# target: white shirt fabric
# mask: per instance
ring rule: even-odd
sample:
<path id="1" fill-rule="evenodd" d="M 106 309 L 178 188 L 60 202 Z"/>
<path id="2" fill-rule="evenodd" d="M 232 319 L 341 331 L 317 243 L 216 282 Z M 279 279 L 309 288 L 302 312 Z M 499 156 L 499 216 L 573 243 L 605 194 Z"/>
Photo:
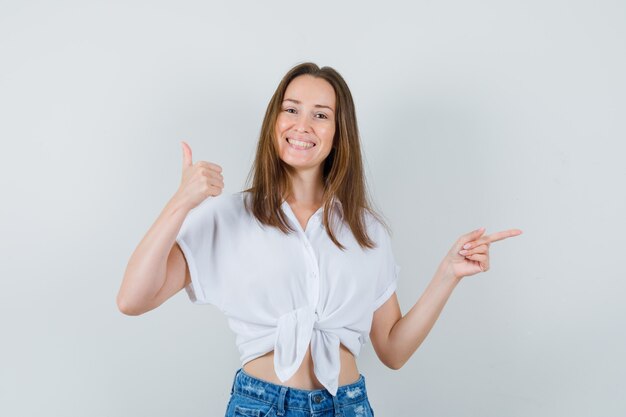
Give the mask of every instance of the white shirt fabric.
<path id="1" fill-rule="evenodd" d="M 235 334 L 242 365 L 274 349 L 274 368 L 279 379 L 285 382 L 298 370 L 310 343 L 315 375 L 332 395 L 336 395 L 340 368 L 340 342 L 357 358 L 362 345 L 369 341 L 373 312 L 387 300 L 396 289 L 400 267 L 395 263 L 389 233 L 370 213 L 365 214 L 368 234 L 379 246 L 373 249 L 361 249 L 346 223 L 340 222 L 334 230 L 337 240 L 347 248 L 343 252 L 332 242 L 322 224 L 323 206 L 309 219 L 304 231 L 287 202 L 283 200 L 281 208 L 297 232 L 286 235 L 277 228 L 263 225 L 244 208 L 244 199 L 252 197 L 249 192 L 240 192 L 209 197 L 188 213 L 175 240 L 186 257 L 192 282 L 185 288 L 189 298 L 194 304 L 213 304 L 228 317 L 229 326 Z M 342 204 L 334 199 L 333 208 L 341 220 Z"/>

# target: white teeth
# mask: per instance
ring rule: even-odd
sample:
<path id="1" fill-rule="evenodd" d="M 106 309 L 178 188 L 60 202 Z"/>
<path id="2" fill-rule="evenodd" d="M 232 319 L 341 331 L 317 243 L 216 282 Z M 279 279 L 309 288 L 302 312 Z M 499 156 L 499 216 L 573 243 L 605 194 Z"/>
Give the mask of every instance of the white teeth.
<path id="1" fill-rule="evenodd" d="M 314 146 L 314 144 L 312 143 L 299 141 L 294 139 L 288 138 L 287 137 L 288 142 L 296 146 L 307 148 L 310 148 Z"/>

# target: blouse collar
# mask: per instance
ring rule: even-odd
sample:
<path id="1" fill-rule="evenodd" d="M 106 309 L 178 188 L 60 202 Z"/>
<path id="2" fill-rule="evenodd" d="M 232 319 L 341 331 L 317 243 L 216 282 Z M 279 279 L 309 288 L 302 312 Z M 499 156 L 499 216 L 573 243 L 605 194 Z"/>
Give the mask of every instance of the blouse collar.
<path id="1" fill-rule="evenodd" d="M 334 209 L 339 216 L 343 218 L 343 206 L 340 200 L 333 196 L 331 199 L 331 209 Z M 288 207 L 290 212 L 294 212 L 293 211 L 284 197 L 281 201 L 281 207 L 284 212 L 288 205 Z M 323 215 L 324 205 L 322 205 L 312 216 L 319 215 L 319 216 Z"/>

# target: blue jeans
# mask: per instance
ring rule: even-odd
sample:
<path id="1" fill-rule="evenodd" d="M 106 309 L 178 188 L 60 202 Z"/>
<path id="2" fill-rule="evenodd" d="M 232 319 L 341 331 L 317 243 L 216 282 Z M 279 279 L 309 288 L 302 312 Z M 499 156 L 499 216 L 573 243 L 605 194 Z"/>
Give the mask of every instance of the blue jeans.
<path id="1" fill-rule="evenodd" d="M 368 400 L 365 383 L 365 378 L 361 373 L 358 380 L 351 384 L 339 386 L 335 397 L 326 389 L 306 390 L 289 387 L 272 383 L 252 376 L 240 368 L 236 371 L 231 391 L 231 395 L 226 412 L 225 417 L 273 417 L 277 416 L 286 417 L 373 417 L 374 413 Z"/>

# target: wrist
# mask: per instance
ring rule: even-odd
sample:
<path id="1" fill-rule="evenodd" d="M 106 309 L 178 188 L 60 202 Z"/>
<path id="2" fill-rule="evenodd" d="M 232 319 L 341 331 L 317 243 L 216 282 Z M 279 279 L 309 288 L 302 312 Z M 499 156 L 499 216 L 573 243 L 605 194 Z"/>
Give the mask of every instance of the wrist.
<path id="1" fill-rule="evenodd" d="M 167 205 L 168 208 L 175 212 L 181 211 L 187 214 L 194 206 L 191 204 L 177 192 L 176 192 L 168 202 Z"/>
<path id="2" fill-rule="evenodd" d="M 463 277 L 461 276 L 456 276 L 454 272 L 454 268 L 452 266 L 450 262 L 448 262 L 444 259 L 440 264 L 438 268 L 438 272 L 442 279 L 443 280 L 456 283 L 460 282 Z"/>

